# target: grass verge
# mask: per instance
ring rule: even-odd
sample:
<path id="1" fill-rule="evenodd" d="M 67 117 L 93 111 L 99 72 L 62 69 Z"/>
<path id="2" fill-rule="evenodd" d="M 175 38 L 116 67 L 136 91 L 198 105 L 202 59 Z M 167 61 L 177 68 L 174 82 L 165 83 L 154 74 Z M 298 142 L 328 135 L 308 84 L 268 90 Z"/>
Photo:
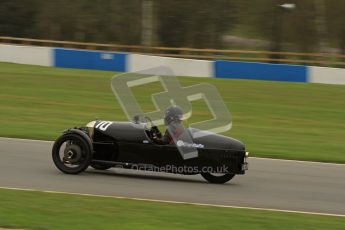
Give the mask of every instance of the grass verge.
<path id="1" fill-rule="evenodd" d="M 183 86 L 191 85 L 203 82 L 210 83 L 217 87 L 233 116 L 233 128 L 225 134 L 241 140 L 245 143 L 252 156 L 331 162 L 345 163 L 345 86 L 333 85 L 242 80 L 180 77 L 180 81 Z M 110 89 L 110 79 L 116 73 L 99 71 L 56 68 L 0 63 L 0 136 L 53 140 L 66 128 L 83 125 L 96 118 L 108 120 L 125 120 L 125 116 Z M 161 91 L 162 87 L 158 84 L 153 83 L 144 87 L 135 87 L 134 92 L 146 112 L 154 109 L 150 99 L 151 94 Z M 195 102 L 193 106 L 193 120 L 187 122 L 199 121 L 209 117 L 209 113 L 205 111 L 203 102 Z"/>
<path id="2" fill-rule="evenodd" d="M 0 189 L 0 227 L 22 228 L 33 229 L 113 229 L 117 228 L 122 229 L 314 229 L 345 229 L 345 222 L 343 217 L 320 216 L 314 215 L 240 209 L 199 206 L 184 204 L 171 204 L 155 202 L 108 198 L 46 193 L 42 192 L 20 191 Z"/>

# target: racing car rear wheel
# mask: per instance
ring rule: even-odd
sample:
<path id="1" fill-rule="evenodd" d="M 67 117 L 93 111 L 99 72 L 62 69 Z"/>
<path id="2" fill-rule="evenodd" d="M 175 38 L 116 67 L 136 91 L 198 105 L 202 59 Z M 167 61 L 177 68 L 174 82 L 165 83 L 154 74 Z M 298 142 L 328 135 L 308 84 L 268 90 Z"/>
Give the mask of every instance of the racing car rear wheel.
<path id="1" fill-rule="evenodd" d="M 227 182 L 231 180 L 235 175 L 236 174 L 219 174 L 205 173 L 201 173 L 201 176 L 206 180 L 211 183 L 220 184 L 226 183 Z"/>
<path id="2" fill-rule="evenodd" d="M 52 156 L 54 163 L 58 169 L 67 174 L 77 174 L 83 171 L 88 167 L 90 163 L 92 158 L 92 154 L 89 145 L 85 139 L 77 134 L 69 133 L 63 135 L 56 140 L 53 147 L 52 152 Z"/>

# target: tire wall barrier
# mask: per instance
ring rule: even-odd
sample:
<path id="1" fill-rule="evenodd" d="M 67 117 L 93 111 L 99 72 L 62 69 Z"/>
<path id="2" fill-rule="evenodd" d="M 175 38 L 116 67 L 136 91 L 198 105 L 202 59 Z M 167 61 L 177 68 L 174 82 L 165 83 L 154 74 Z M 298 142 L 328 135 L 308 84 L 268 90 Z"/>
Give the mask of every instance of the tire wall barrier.
<path id="1" fill-rule="evenodd" d="M 111 71 L 124 72 L 126 71 L 126 65 L 127 53 L 108 52 L 81 50 L 72 49 L 54 48 L 53 50 L 54 56 L 53 58 L 55 67 L 73 68 L 84 69 L 90 69 Z"/>
<path id="2" fill-rule="evenodd" d="M 165 74 L 160 71 L 160 67 L 167 67 L 170 71 L 170 75 L 183 76 L 206 77 L 213 77 L 213 61 L 196 60 L 190 59 L 175 58 L 154 56 L 145 55 L 137 54 L 129 54 L 128 63 L 127 67 L 129 72 L 136 72 L 140 71 L 145 70 L 145 73 L 152 74 Z"/>
<path id="3" fill-rule="evenodd" d="M 336 84 L 345 84 L 345 69 L 336 68 L 322 67 L 309 67 L 309 69 L 308 82 L 313 83 Z"/>
<path id="4" fill-rule="evenodd" d="M 275 64 L 244 62 L 230 61 L 217 60 L 215 63 L 215 76 L 218 78 L 231 78 L 244 79 L 261 80 L 280 81 L 303 82 L 307 82 L 307 72 L 308 67 L 304 66 L 295 65 Z"/>
<path id="5" fill-rule="evenodd" d="M 91 69 L 121 72 L 136 72 L 146 70 L 145 73 L 154 74 L 162 74 L 167 73 L 179 76 L 210 77 L 260 80 L 279 81 L 304 82 L 330 84 L 345 84 L 345 69 L 324 67 L 318 67 L 297 65 L 277 64 L 246 62 L 218 60 L 211 61 L 164 57 L 118 52 L 113 52 L 71 49 L 30 46 L 0 44 L 0 62 L 4 62 L 45 66 L 51 66 L 68 68 Z M 158 67 L 167 67 L 170 71 L 160 71 Z"/>
<path id="6" fill-rule="evenodd" d="M 8 62 L 12 63 L 25 64 L 45 66 L 51 66 L 53 65 L 52 58 L 53 52 L 52 48 L 46 47 L 24 46 L 10 45 L 0 44 L 0 62 Z"/>

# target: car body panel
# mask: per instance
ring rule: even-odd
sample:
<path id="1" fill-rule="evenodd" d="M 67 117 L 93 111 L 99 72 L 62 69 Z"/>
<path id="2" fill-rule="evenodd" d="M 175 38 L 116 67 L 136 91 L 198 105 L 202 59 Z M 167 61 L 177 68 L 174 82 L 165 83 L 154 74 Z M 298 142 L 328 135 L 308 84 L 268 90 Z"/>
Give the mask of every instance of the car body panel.
<path id="1" fill-rule="evenodd" d="M 93 145 L 94 153 L 93 157 L 95 161 L 106 161 L 114 164 L 129 165 L 147 165 L 164 168 L 181 167 L 188 167 L 194 169 L 193 173 L 185 172 L 175 172 L 185 174 L 193 174 L 200 173 L 203 169 L 208 168 L 218 172 L 220 167 L 227 168 L 228 173 L 241 174 L 245 174 L 246 155 L 245 148 L 242 142 L 232 138 L 204 131 L 193 129 L 187 129 L 191 134 L 198 132 L 203 136 L 193 139 L 193 144 L 197 145 L 198 157 L 188 159 L 184 159 L 175 144 L 158 144 L 153 142 L 148 136 L 149 128 L 143 123 L 138 124 L 131 122 L 101 121 L 92 122 L 93 126 L 92 133 L 89 126 L 87 130 Z"/>

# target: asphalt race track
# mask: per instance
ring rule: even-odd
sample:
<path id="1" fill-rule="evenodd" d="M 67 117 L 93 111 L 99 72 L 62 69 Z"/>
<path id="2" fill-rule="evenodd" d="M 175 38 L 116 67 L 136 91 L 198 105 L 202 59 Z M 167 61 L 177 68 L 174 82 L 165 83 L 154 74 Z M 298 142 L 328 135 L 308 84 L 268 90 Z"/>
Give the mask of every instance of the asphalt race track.
<path id="1" fill-rule="evenodd" d="M 90 168 L 86 172 L 79 175 L 67 175 L 60 172 L 53 164 L 51 157 L 51 150 L 52 142 L 35 141 L 15 139 L 0 138 L 0 187 L 30 188 L 31 189 L 103 195 L 122 196 L 126 197 L 201 203 L 251 207 L 325 213 L 345 215 L 345 165 L 275 160 L 253 158 L 249 160 L 249 170 L 246 175 L 236 177 L 225 185 L 216 185 L 205 182 L 201 176 L 188 176 L 118 169 L 112 169 L 105 171 L 98 171 Z"/>

